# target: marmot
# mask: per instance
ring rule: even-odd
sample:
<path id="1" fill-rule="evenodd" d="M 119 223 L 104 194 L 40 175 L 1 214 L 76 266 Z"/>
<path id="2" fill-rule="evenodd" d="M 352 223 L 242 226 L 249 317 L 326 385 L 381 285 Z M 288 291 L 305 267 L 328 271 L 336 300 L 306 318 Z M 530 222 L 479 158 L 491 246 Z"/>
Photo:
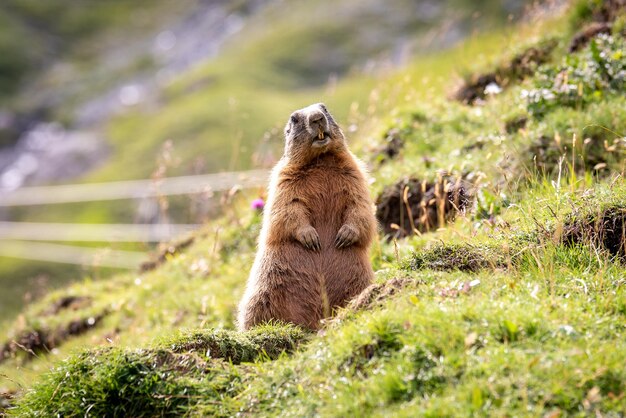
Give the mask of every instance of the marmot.
<path id="1" fill-rule="evenodd" d="M 321 319 L 329 316 L 334 308 L 341 307 L 372 283 L 373 272 L 369 257 L 369 247 L 377 232 L 373 203 L 370 197 L 365 173 L 356 157 L 348 149 L 344 135 L 324 104 L 318 103 L 296 111 L 291 116 L 285 128 L 285 153 L 272 172 L 257 255 L 248 280 L 245 294 L 240 304 L 238 320 L 240 329 L 245 330 L 264 322 L 275 320 L 292 323 L 311 329 L 319 328 Z"/>

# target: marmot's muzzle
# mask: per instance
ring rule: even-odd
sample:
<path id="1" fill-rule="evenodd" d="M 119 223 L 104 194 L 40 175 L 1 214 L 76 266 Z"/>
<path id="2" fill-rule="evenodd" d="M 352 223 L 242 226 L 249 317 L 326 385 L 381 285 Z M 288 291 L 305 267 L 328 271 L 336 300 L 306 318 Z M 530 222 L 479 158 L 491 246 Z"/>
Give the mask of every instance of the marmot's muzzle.
<path id="1" fill-rule="evenodd" d="M 328 123 L 327 119 L 321 110 L 316 109 L 310 112 L 307 116 L 307 127 L 309 132 L 310 132 L 314 147 L 322 147 L 326 145 L 330 142 L 330 135 L 328 129 Z"/>

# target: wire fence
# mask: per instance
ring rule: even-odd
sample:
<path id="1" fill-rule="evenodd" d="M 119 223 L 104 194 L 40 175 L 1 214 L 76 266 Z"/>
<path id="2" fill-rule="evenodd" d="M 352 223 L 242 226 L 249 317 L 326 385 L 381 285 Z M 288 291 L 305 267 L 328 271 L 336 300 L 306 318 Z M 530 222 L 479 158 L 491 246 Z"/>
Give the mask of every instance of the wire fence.
<path id="1" fill-rule="evenodd" d="M 16 241 L 5 241 L 0 246 L 0 256 L 40 261 L 99 267 L 106 267 L 128 269 L 134 269 L 147 259 L 146 254 L 142 252 L 121 250 L 115 250 L 108 248 L 91 248 L 48 243 Z"/>
<path id="2" fill-rule="evenodd" d="M 16 222 L 0 221 L 0 256 L 50 262 L 92 266 L 134 269 L 147 259 L 145 253 L 134 251 L 115 250 L 108 248 L 92 248 L 38 241 L 65 242 L 144 242 L 149 243 L 164 242 L 199 228 L 194 224 L 92 224 Z M 29 206 L 129 199 L 137 199 L 153 197 L 196 194 L 225 191 L 238 187 L 245 189 L 266 186 L 269 175 L 269 170 L 253 170 L 242 172 L 231 172 L 177 177 L 83 184 L 26 187 L 11 191 L 0 191 L 0 207 Z"/>
<path id="3" fill-rule="evenodd" d="M 188 233 L 198 228 L 198 224 L 85 224 L 14 222 L 8 222 L 0 221 L 0 240 L 54 241 L 91 242 L 142 242 L 151 243 L 168 241 L 183 234 Z"/>
<path id="4" fill-rule="evenodd" d="M 0 207 L 25 206 L 100 201 L 124 199 L 133 199 L 158 196 L 187 195 L 230 190 L 234 187 L 248 188 L 261 187 L 267 184 L 269 170 L 253 170 L 242 172 L 230 172 L 201 175 L 174 177 L 159 179 L 149 179 L 99 183 L 76 184 L 70 185 L 25 187 L 12 191 L 0 191 Z"/>

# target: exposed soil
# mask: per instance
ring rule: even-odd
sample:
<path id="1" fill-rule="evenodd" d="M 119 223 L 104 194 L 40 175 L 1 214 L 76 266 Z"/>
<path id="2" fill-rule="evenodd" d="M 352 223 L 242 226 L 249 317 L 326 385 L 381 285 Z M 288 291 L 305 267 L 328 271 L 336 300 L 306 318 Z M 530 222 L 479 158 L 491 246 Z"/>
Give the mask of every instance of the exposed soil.
<path id="1" fill-rule="evenodd" d="M 486 141 L 480 139 L 476 141 L 462 147 L 461 150 L 463 152 L 468 152 L 476 150 L 482 150 L 486 144 Z"/>
<path id="2" fill-rule="evenodd" d="M 618 17 L 622 14 L 626 13 L 626 0 L 604 0 L 600 2 L 594 2 L 598 5 L 593 9 L 591 18 L 595 22 L 612 22 Z"/>
<path id="3" fill-rule="evenodd" d="M 63 310 L 78 310 L 86 307 L 90 305 L 92 301 L 92 298 L 88 296 L 77 296 L 69 295 L 61 298 L 52 303 L 48 308 L 41 312 L 42 315 L 48 316 L 57 314 Z"/>
<path id="4" fill-rule="evenodd" d="M 486 98 L 486 94 L 485 89 L 491 85 L 495 85 L 499 88 L 504 88 L 533 74 L 536 70 L 538 66 L 548 61 L 552 51 L 556 46 L 556 42 L 550 41 L 541 45 L 530 47 L 515 56 L 509 61 L 502 64 L 493 71 L 482 74 L 477 74 L 471 77 L 454 93 L 453 98 L 463 103 L 473 105 Z"/>
<path id="5" fill-rule="evenodd" d="M 519 131 L 520 130 L 525 128 L 528 121 L 528 117 L 526 116 L 520 116 L 512 118 L 506 121 L 504 127 L 506 132 L 509 133 L 515 133 Z"/>
<path id="6" fill-rule="evenodd" d="M 486 97 L 485 90 L 488 85 L 494 84 L 498 84 L 498 77 L 495 71 L 490 73 L 475 75 L 465 82 L 454 94 L 455 99 L 465 104 L 475 104 L 477 101 L 482 100 Z"/>
<path id="7" fill-rule="evenodd" d="M 416 281 L 408 278 L 394 278 L 382 283 L 376 283 L 371 285 L 350 301 L 345 312 L 356 311 L 370 309 L 383 302 L 389 298 L 395 295 L 408 286 L 416 283 Z"/>
<path id="8" fill-rule="evenodd" d="M 417 232 L 421 233 L 435 230 L 455 218 L 458 213 L 466 209 L 470 201 L 470 193 L 467 183 L 460 178 L 442 177 L 436 182 L 432 183 L 413 178 L 404 179 L 384 190 L 376 201 L 376 216 L 389 239 L 406 237 Z"/>
<path id="9" fill-rule="evenodd" d="M 594 2 L 594 6 L 592 7 L 590 19 L 591 23 L 586 24 L 582 29 L 575 34 L 570 43 L 569 48 L 570 53 L 581 49 L 595 36 L 599 34 L 611 34 L 613 27 L 613 23 L 620 15 L 626 15 L 626 0 L 604 0 L 602 1 Z"/>
<path id="10" fill-rule="evenodd" d="M 592 38 L 599 34 L 610 34 L 612 30 L 612 24 L 604 22 L 592 22 L 584 27 L 578 32 L 574 36 L 571 41 L 568 49 L 570 53 L 576 52 L 586 46 Z"/>
<path id="11" fill-rule="evenodd" d="M 581 218 L 571 217 L 565 224 L 561 238 L 562 242 L 567 245 L 572 245 L 581 243 L 590 244 L 597 248 L 603 249 L 613 256 L 626 263 L 626 207 L 621 207 L 617 206 L 608 208 L 597 214 L 585 216 Z"/>
<path id="12" fill-rule="evenodd" d="M 141 272 L 145 272 L 150 271 L 155 269 L 164 263 L 167 259 L 167 257 L 176 255 L 188 247 L 194 242 L 195 238 L 191 236 L 178 242 L 170 243 L 163 247 L 157 255 L 151 260 L 145 262 L 141 264 L 140 269 Z"/>
<path id="13" fill-rule="evenodd" d="M 36 356 L 40 353 L 47 352 L 54 348 L 59 346 L 69 338 L 83 334 L 96 326 L 109 313 L 105 311 L 98 315 L 74 320 L 53 330 L 43 328 L 39 329 L 24 330 L 16 337 L 6 342 L 0 349 L 0 363 L 9 358 L 15 357 L 20 353 L 26 356 L 23 359 L 28 360 Z"/>
<path id="14" fill-rule="evenodd" d="M 8 409 L 12 407 L 16 397 L 17 393 L 15 390 L 10 390 L 0 389 L 0 417 L 7 416 Z"/>
<path id="15" fill-rule="evenodd" d="M 402 137 L 400 129 L 396 128 L 391 128 L 386 134 L 384 140 L 384 144 L 374 151 L 374 158 L 378 163 L 382 164 L 390 160 L 395 158 L 401 151 L 404 146 L 404 141 Z"/>
<path id="16" fill-rule="evenodd" d="M 577 142 L 574 147 L 570 141 L 560 141 L 553 137 L 543 135 L 533 142 L 523 154 L 532 158 L 531 165 L 540 172 L 549 174 L 558 171 L 559 165 L 563 164 L 563 169 L 572 164 L 572 152 L 574 148 L 574 163 L 576 172 L 593 171 L 610 173 L 611 168 L 615 168 L 614 163 L 624 151 L 624 145 L 620 140 L 606 141 L 602 136 L 593 136 Z"/>

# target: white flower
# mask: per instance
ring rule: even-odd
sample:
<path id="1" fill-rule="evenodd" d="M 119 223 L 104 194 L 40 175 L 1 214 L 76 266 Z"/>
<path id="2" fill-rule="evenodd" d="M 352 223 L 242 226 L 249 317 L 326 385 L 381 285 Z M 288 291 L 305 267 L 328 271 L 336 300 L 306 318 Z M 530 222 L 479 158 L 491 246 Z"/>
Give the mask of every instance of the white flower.
<path id="1" fill-rule="evenodd" d="M 487 85 L 484 90 L 484 94 L 487 95 L 496 95 L 502 92 L 502 89 L 497 83 L 493 82 Z"/>

